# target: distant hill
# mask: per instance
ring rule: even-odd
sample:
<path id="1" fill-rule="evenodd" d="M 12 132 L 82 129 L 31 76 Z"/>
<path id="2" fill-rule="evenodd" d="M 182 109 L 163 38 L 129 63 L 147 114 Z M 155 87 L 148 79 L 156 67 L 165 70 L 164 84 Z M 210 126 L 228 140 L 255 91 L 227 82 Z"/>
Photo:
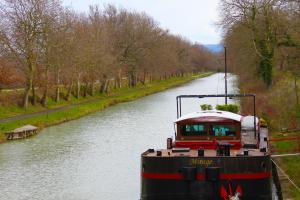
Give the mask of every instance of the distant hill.
<path id="1" fill-rule="evenodd" d="M 223 51 L 223 46 L 219 44 L 205 44 L 207 45 L 202 45 L 211 51 L 215 53 L 217 53 Z"/>

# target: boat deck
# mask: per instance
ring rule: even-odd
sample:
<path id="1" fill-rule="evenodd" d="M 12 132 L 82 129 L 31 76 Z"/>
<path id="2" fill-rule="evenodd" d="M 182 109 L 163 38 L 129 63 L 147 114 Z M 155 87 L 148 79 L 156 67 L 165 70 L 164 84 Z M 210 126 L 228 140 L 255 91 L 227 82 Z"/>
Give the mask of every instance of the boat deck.
<path id="1" fill-rule="evenodd" d="M 153 152 L 148 152 L 150 151 L 145 152 L 144 156 L 151 157 L 199 157 L 198 154 L 198 150 L 181 149 L 183 150 L 181 152 L 180 149 L 173 148 L 175 149 L 165 149 L 157 150 Z M 264 152 L 260 152 L 260 150 L 258 149 L 241 149 L 239 150 L 231 150 L 230 152 L 230 156 L 233 157 L 241 156 L 245 156 L 244 151 L 248 151 L 248 155 L 246 156 L 263 156 L 267 154 Z M 216 150 L 204 150 L 204 157 L 218 157 L 217 152 Z"/>
<path id="2" fill-rule="evenodd" d="M 246 131 L 242 132 L 242 140 L 244 143 L 244 148 L 238 149 L 240 150 L 233 150 L 235 149 L 230 150 L 230 156 L 233 157 L 242 156 L 265 156 L 268 152 L 268 129 L 263 127 L 260 128 L 260 132 L 255 138 L 254 131 Z M 162 149 L 154 151 L 155 150 L 149 150 L 143 154 L 144 156 L 153 157 L 199 157 L 198 154 L 198 150 L 195 150 L 187 148 L 174 148 L 172 149 Z M 218 157 L 217 150 L 216 150 L 206 149 L 208 150 L 204 150 L 204 157 Z M 257 148 L 257 141 L 256 137 L 260 137 L 259 148 Z M 261 149 L 265 149 L 262 152 Z M 247 154 L 248 151 L 248 155 Z"/>

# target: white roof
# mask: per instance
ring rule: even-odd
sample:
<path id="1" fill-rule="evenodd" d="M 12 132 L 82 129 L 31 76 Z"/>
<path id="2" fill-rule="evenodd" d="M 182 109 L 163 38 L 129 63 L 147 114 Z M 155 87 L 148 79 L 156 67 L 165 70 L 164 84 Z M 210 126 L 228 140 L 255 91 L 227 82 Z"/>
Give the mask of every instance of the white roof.
<path id="1" fill-rule="evenodd" d="M 192 113 L 191 113 L 184 115 L 175 121 L 176 122 L 181 121 L 187 119 L 197 118 L 202 117 L 217 117 L 229 119 L 236 121 L 241 121 L 242 117 L 241 115 L 230 112 L 218 110 L 208 110 L 206 111 L 200 111 Z"/>
<path id="2" fill-rule="evenodd" d="M 39 128 L 31 125 L 25 125 L 25 126 L 15 129 L 11 132 L 16 133 L 27 131 L 36 130 Z"/>

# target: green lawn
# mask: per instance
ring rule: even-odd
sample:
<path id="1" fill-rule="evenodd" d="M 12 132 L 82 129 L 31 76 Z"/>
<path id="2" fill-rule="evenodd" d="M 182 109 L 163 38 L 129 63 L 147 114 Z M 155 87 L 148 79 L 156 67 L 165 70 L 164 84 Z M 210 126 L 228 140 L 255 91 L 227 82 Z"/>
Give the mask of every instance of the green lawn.
<path id="1" fill-rule="evenodd" d="M 182 77 L 174 77 L 166 80 L 160 81 L 155 81 L 150 84 L 143 85 L 139 85 L 133 88 L 124 88 L 117 90 L 113 91 L 108 95 L 100 95 L 93 97 L 83 98 L 79 99 L 73 98 L 68 102 L 63 100 L 57 104 L 51 100 L 49 103 L 49 107 L 50 109 L 72 104 L 75 104 L 73 107 L 66 110 L 56 112 L 47 114 L 43 114 L 38 116 L 20 120 L 0 124 L 0 140 L 5 141 L 4 133 L 24 125 L 29 124 L 37 126 L 41 128 L 71 120 L 76 119 L 91 113 L 102 110 L 107 107 L 113 105 L 117 103 L 129 101 L 173 87 L 177 86 L 192 80 L 203 77 L 211 75 L 213 73 L 204 73 L 196 75 L 189 75 Z M 0 107 L 0 118 L 5 118 L 18 115 L 36 112 L 41 111 L 46 109 L 40 106 L 35 107 L 31 106 L 26 111 L 16 106 L 12 106 L 10 107 Z M 93 99 L 96 100 L 90 102 L 77 105 L 76 104 Z"/>
<path id="2" fill-rule="evenodd" d="M 276 158 L 274 159 L 276 162 L 295 183 L 299 188 L 300 186 L 300 156 L 290 156 L 292 157 L 288 157 Z M 284 180 L 281 182 L 283 193 L 284 200 L 285 199 L 300 199 L 300 192 L 286 180 Z M 276 149 L 283 152 L 281 153 L 288 153 L 288 150 L 295 149 L 297 149 L 298 145 L 296 141 L 277 141 L 272 143 L 275 149 Z M 296 135 L 300 133 L 287 133 L 286 136 L 274 136 L 277 137 L 293 137 L 298 136 Z"/>
<path id="3" fill-rule="evenodd" d="M 299 155 L 298 157 L 293 156 L 295 157 L 291 157 L 281 158 L 278 162 L 280 166 L 291 179 L 291 181 L 292 179 L 299 188 L 300 186 L 300 159 Z M 289 180 L 284 180 L 281 182 L 283 193 L 284 200 L 285 199 L 300 199 L 300 193 L 292 184 L 287 181 Z"/>

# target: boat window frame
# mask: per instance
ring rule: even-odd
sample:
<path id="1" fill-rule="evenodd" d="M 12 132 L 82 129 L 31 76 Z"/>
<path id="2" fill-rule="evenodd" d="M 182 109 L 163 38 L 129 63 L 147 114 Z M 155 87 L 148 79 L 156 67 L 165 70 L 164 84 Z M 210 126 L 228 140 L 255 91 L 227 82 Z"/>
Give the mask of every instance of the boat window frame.
<path id="1" fill-rule="evenodd" d="M 177 128 L 176 135 L 176 140 L 203 140 L 207 141 L 220 140 L 241 140 L 241 123 L 239 122 L 203 122 L 199 123 L 192 123 L 180 124 L 176 124 L 176 130 Z M 215 136 L 211 135 L 212 126 L 214 125 L 234 125 L 236 128 L 236 135 L 234 136 Z M 205 125 L 206 135 L 196 136 L 195 135 L 187 136 L 183 135 L 181 130 L 182 128 L 182 126 L 189 125 L 193 125 L 196 124 L 203 124 Z"/>
<path id="2" fill-rule="evenodd" d="M 234 125 L 236 124 L 224 123 L 213 123 L 215 124 L 210 124 L 209 129 L 209 136 L 213 138 L 220 138 L 224 137 L 225 138 L 232 137 L 236 137 L 238 134 L 238 126 Z M 230 126 L 234 126 L 235 128 L 235 135 L 233 136 L 225 136 L 227 135 L 223 136 L 215 136 L 213 133 L 213 126 L 223 126 L 225 125 Z"/>
<path id="3" fill-rule="evenodd" d="M 206 123 L 193 123 L 191 124 L 185 124 L 181 126 L 181 130 L 180 131 L 182 136 L 185 137 L 194 137 L 192 136 L 197 137 L 207 137 L 208 131 L 207 129 L 208 127 Z M 203 133 L 204 132 L 206 132 L 206 134 L 196 135 L 183 135 L 183 132 L 182 131 L 184 126 L 196 126 L 194 125 L 199 125 L 197 126 L 203 125 L 204 129 Z"/>

